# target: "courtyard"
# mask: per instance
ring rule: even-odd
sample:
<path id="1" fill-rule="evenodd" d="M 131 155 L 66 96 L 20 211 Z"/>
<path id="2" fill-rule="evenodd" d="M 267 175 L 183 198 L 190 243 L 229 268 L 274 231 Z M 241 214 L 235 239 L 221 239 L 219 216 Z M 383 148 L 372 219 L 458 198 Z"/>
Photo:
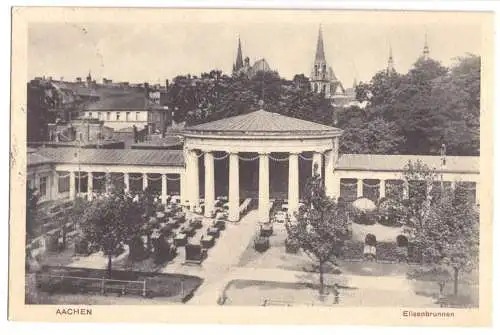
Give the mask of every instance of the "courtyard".
<path id="1" fill-rule="evenodd" d="M 412 265 L 406 263 L 372 262 L 360 260 L 356 261 L 339 259 L 335 265 L 330 265 L 326 268 L 325 281 L 329 294 L 324 299 L 318 296 L 318 273 L 316 263 L 300 250 L 296 253 L 286 253 L 285 241 L 287 233 L 284 225 L 274 221 L 272 233 L 269 237 L 270 247 L 262 253 L 254 249 L 254 238 L 260 234 L 258 219 L 258 211 L 253 210 L 245 214 L 240 221 L 235 223 L 227 222 L 225 229 L 221 230 L 214 245 L 207 250 L 207 257 L 199 265 L 185 263 L 185 248 L 181 246 L 177 247 L 177 254 L 173 259 L 157 265 L 151 257 L 138 261 L 132 261 L 126 252 L 113 260 L 113 269 L 119 271 L 134 271 L 159 274 L 196 276 L 202 279 L 202 283 L 195 289 L 187 304 L 208 305 L 220 304 L 229 305 L 311 305 L 348 306 L 387 306 L 428 307 L 437 306 L 438 286 L 434 281 L 408 280 L 406 274 Z M 145 298 L 138 296 L 108 296 L 73 294 L 60 294 L 48 295 L 41 292 L 36 298 L 43 303 L 56 303 L 76 301 L 86 301 L 93 304 L 134 303 L 179 303 L 179 299 L 171 299 L 159 297 Z M 104 270 L 108 260 L 101 252 L 93 253 L 87 256 L 75 256 L 71 246 L 61 252 L 48 252 L 43 259 L 42 265 Z M 377 233 L 380 240 L 391 239 L 399 233 L 400 228 L 379 227 L 378 225 L 367 226 L 352 224 L 352 240 L 361 240 L 366 233 Z M 463 277 L 460 284 L 460 291 L 469 296 L 478 297 L 477 272 Z M 203 224 L 189 240 L 198 241 L 214 220 L 187 211 L 186 220 L 200 219 Z M 334 286 L 338 291 L 337 301 L 332 291 Z M 451 283 L 445 289 L 451 290 Z"/>

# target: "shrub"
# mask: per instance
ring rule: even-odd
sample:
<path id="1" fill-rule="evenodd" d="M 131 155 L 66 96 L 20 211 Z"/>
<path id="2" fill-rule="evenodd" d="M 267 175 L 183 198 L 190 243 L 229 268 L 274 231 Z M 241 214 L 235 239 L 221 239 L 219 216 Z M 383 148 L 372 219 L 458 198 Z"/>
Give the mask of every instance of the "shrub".
<path id="1" fill-rule="evenodd" d="M 136 236 L 129 244 L 129 249 L 130 251 L 129 258 L 134 261 L 140 261 L 145 259 L 149 257 L 149 252 L 145 247 L 144 249 L 144 245 L 143 241 L 140 236 Z"/>
<path id="2" fill-rule="evenodd" d="M 409 243 L 408 248 L 408 262 L 413 263 L 419 263 L 419 265 L 422 261 L 422 253 L 420 249 L 417 245 L 413 243 Z"/>
<path id="3" fill-rule="evenodd" d="M 341 248 L 340 257 L 347 260 L 352 259 L 362 259 L 363 255 L 363 249 L 364 245 L 363 242 L 359 241 L 355 241 L 349 240 L 351 241 L 345 241 L 343 246 Z"/>
<path id="4" fill-rule="evenodd" d="M 376 246 L 377 242 L 376 236 L 373 234 L 370 233 L 366 235 L 365 240 L 365 244 L 372 246 Z"/>
<path id="5" fill-rule="evenodd" d="M 400 204 L 396 201 L 390 198 L 384 198 L 379 201 L 377 209 L 377 219 L 379 223 L 386 226 L 395 227 L 401 227 L 404 222 L 404 215 L 403 210 Z"/>
<path id="6" fill-rule="evenodd" d="M 287 238 L 285 241 L 285 249 L 287 253 L 297 253 L 300 247 L 297 241 Z"/>
<path id="7" fill-rule="evenodd" d="M 396 243 L 394 242 L 379 242 L 376 244 L 377 250 L 377 260 L 379 260 L 395 262 L 399 259 L 399 251 Z"/>

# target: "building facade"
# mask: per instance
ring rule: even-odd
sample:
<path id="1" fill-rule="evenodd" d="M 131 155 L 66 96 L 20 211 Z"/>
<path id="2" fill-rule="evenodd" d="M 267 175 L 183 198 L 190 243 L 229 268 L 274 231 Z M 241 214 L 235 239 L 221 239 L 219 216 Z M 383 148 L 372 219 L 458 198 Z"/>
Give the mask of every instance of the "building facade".
<path id="1" fill-rule="evenodd" d="M 403 172 L 409 161 L 421 161 L 435 171 L 437 176 L 436 183 L 442 183 L 450 187 L 462 187 L 468 190 L 475 202 L 479 203 L 479 157 L 447 157 L 445 165 L 439 156 L 365 155 L 338 155 L 340 129 L 335 128 L 259 110 L 254 112 L 186 128 L 183 133 L 183 150 L 143 149 L 118 149 L 41 148 L 28 151 L 28 184 L 38 190 L 43 196 L 41 201 L 64 199 L 73 199 L 77 196 L 92 197 L 95 193 L 106 192 L 111 185 L 117 185 L 128 191 L 137 191 L 150 186 L 157 190 L 164 203 L 170 193 L 179 195 L 181 203 L 194 211 L 204 205 L 205 215 L 211 216 L 215 199 L 220 196 L 227 196 L 229 204 L 229 220 L 236 221 L 240 220 L 242 203 L 249 199 L 257 203 L 260 221 L 267 221 L 272 202 L 276 200 L 285 201 L 291 214 L 299 208 L 303 193 L 303 180 L 315 172 L 322 174 L 327 195 L 336 199 L 340 197 L 350 201 L 363 197 L 376 201 L 398 191 L 406 198 L 411 194 L 412 185 L 404 183 Z M 272 181 L 285 178 L 285 192 Z"/>

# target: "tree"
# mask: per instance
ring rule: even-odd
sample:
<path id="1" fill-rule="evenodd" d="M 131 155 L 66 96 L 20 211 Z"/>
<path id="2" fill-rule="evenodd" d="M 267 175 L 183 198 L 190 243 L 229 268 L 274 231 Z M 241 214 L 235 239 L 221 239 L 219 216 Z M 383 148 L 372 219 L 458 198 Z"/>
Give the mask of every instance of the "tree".
<path id="1" fill-rule="evenodd" d="M 443 295 L 445 284 L 452 280 L 454 284 L 454 296 L 458 296 L 459 272 L 470 271 L 478 264 L 479 246 L 479 213 L 476 207 L 462 195 L 463 190 L 457 188 L 445 192 L 431 207 L 428 218 L 418 229 L 409 229 L 410 238 L 417 243 L 422 251 L 423 264 L 408 274 L 412 278 L 421 278 L 429 275 L 438 282 L 441 297 Z"/>
<path id="2" fill-rule="evenodd" d="M 409 199 L 403 200 L 407 218 L 404 229 L 410 240 L 422 253 L 422 265 L 408 274 L 412 278 L 429 277 L 437 281 L 442 295 L 446 283 L 453 278 L 455 297 L 458 293 L 458 276 L 460 271 L 470 271 L 477 262 L 479 247 L 479 214 L 474 204 L 468 199 L 464 189 L 459 187 L 454 189 L 441 187 L 438 193 L 433 192 L 433 187 L 436 187 L 436 174 L 420 161 L 414 162 L 409 161 L 404 173 L 405 180 L 410 184 Z"/>
<path id="3" fill-rule="evenodd" d="M 112 263 L 112 257 L 120 253 L 124 245 L 129 243 L 136 236 L 142 227 L 141 223 L 143 210 L 138 202 L 133 201 L 133 198 L 123 193 L 114 192 L 101 198 L 90 201 L 79 218 L 78 223 L 85 239 L 93 245 L 97 246 L 108 258 L 108 263 L 107 268 L 109 277 L 111 277 Z"/>
<path id="4" fill-rule="evenodd" d="M 316 173 L 306 184 L 304 206 L 301 206 L 296 216 L 296 222 L 287 223 L 286 227 L 289 239 L 297 243 L 302 250 L 309 256 L 318 263 L 320 277 L 319 290 L 320 294 L 324 294 L 324 265 L 329 262 L 334 262 L 337 255 L 344 241 L 348 235 L 348 227 L 346 209 L 341 202 L 337 203 L 333 199 L 326 196 L 323 184 L 320 176 Z"/>

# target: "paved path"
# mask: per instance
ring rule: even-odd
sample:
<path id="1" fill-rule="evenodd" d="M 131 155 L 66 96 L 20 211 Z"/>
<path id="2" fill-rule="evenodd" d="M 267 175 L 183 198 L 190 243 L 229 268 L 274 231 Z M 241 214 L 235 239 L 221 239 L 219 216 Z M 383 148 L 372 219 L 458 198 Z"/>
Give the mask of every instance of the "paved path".
<path id="1" fill-rule="evenodd" d="M 221 295 L 224 289 L 230 281 L 237 279 L 244 280 L 271 281 L 290 283 L 319 283 L 319 274 L 306 272 L 283 270 L 284 269 L 248 268 L 235 267 L 226 273 L 225 277 L 218 276 L 218 280 L 206 285 L 203 290 L 197 291 L 195 297 L 190 300 L 190 304 L 213 305 Z M 345 287 L 361 289 L 366 289 L 387 290 L 403 292 L 411 292 L 411 282 L 404 277 L 393 277 L 365 276 L 343 275 L 325 274 L 324 277 L 325 284 L 329 285 L 338 284 Z"/>

